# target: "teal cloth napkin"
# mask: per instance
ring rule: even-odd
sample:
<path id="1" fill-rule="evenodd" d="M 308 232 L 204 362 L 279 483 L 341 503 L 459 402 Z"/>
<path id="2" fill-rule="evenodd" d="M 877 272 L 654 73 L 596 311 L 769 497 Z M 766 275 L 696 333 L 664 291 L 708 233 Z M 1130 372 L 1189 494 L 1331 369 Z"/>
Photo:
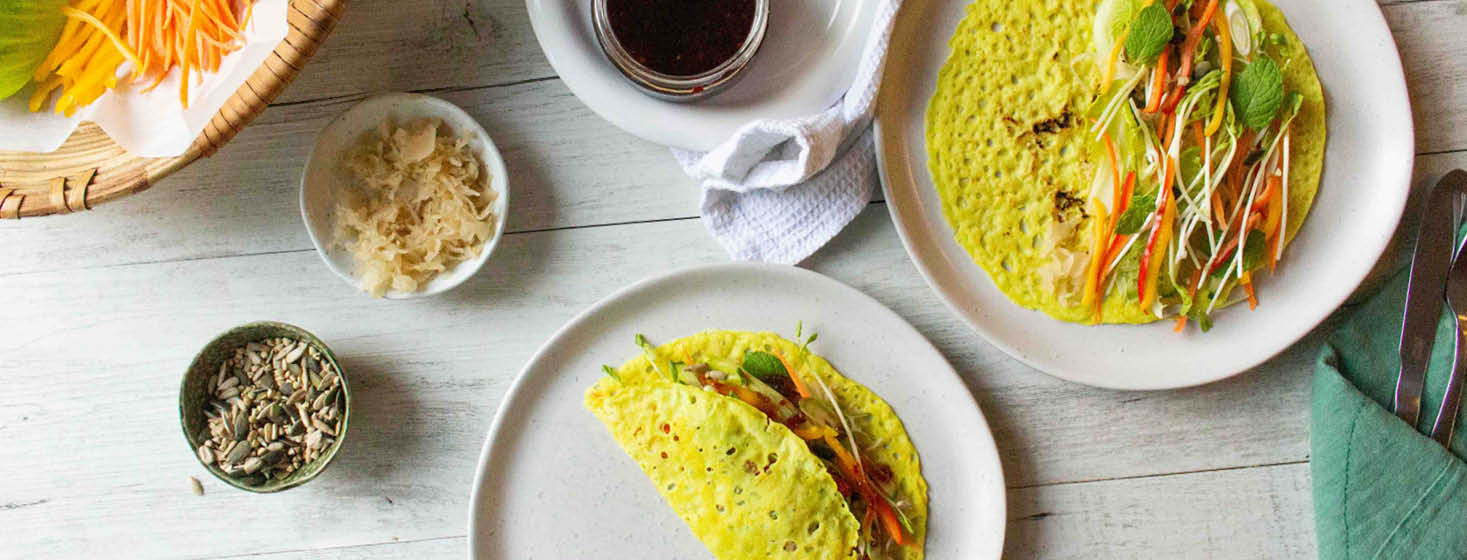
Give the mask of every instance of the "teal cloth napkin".
<path id="1" fill-rule="evenodd" d="M 1317 361 L 1313 383 L 1311 419 L 1311 464 L 1319 559 L 1416 559 L 1467 558 L 1467 463 L 1467 423 L 1459 417 L 1451 453 L 1396 417 L 1390 410 L 1399 363 L 1398 351 L 1407 275 L 1402 272 L 1375 296 L 1352 312 L 1338 331 L 1328 337 Z M 1451 367 L 1455 325 L 1444 315 L 1433 351 L 1422 408 L 1422 430 L 1430 431 Z"/>

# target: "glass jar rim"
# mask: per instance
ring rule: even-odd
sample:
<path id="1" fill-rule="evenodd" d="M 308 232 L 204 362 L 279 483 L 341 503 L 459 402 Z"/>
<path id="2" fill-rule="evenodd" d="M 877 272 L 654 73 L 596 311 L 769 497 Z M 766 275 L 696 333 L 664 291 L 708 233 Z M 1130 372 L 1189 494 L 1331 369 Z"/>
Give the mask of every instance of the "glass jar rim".
<path id="1" fill-rule="evenodd" d="M 730 83 L 750 61 L 760 48 L 768 25 L 769 0 L 753 0 L 755 13 L 748 34 L 736 52 L 718 65 L 701 73 L 690 75 L 675 75 L 659 72 L 639 62 L 627 51 L 611 28 L 608 6 L 608 2 L 616 0 L 593 0 L 592 11 L 594 31 L 602 51 L 622 75 L 649 93 L 662 97 L 678 99 L 700 97 L 710 95 Z"/>

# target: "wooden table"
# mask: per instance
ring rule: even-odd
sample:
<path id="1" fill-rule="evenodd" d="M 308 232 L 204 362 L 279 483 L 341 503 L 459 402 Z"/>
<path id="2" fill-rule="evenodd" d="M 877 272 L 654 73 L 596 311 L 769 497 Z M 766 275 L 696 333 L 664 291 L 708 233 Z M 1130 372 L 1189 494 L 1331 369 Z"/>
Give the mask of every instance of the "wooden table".
<path id="1" fill-rule="evenodd" d="M 79 215 L 0 223 L 0 285 L 8 296 L 0 316 L 0 557 L 431 558 L 463 556 L 469 492 L 484 434 L 512 378 L 541 342 L 575 313 L 621 286 L 666 268 L 727 260 L 696 217 L 698 193 L 663 148 L 638 140 L 596 117 L 572 96 L 542 57 L 521 0 L 364 0 L 353 5 L 334 35 L 292 88 L 229 146 L 144 193 Z M 1009 489 L 1007 551 L 1011 557 L 1151 557 L 1294 558 L 1314 555 L 1308 439 L 1309 373 L 1321 339 L 1318 332 L 1259 369 L 1202 388 L 1158 393 L 1111 392 L 1060 382 L 1025 367 L 985 343 L 936 299 L 902 250 L 883 203 L 878 201 L 806 265 L 869 293 L 918 326 L 961 372 L 996 432 Z M 380 302 L 354 292 L 320 264 L 301 223 L 297 202 L 298 177 L 314 135 L 331 117 L 371 92 L 422 91 L 460 104 L 481 121 L 505 153 L 514 192 L 508 234 L 485 270 L 458 291 L 420 302 Z M 333 345 L 353 379 L 354 431 L 332 469 L 304 488 L 277 495 L 254 495 L 227 488 L 200 468 L 181 437 L 176 410 L 178 382 L 192 355 L 218 331 L 258 318 L 303 325 Z M 1424 0 L 1383 5 L 1404 57 L 1415 106 L 1418 160 L 1416 188 L 1467 159 L 1467 0 Z M 1399 241 L 1378 269 L 1389 270 L 1401 262 Z M 191 494 L 188 475 L 204 482 L 204 497 Z"/>

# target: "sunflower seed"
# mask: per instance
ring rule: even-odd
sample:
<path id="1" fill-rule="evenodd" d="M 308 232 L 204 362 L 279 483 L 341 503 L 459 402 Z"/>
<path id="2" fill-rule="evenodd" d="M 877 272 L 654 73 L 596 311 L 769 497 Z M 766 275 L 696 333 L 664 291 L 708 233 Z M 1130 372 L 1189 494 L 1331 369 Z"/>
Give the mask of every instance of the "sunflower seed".
<path id="1" fill-rule="evenodd" d="M 212 396 L 204 410 L 205 422 L 196 438 L 202 442 L 195 450 L 203 463 L 214 465 L 248 485 L 286 476 L 322 455 L 322 449 L 332 445 L 340 434 L 342 409 L 345 405 L 339 373 L 308 342 L 278 337 L 249 343 L 233 350 L 231 357 L 222 361 L 217 374 L 206 379 L 207 394 Z"/>
<path id="2" fill-rule="evenodd" d="M 318 411 L 322 409 L 333 396 L 334 392 L 332 391 L 328 391 L 320 394 L 313 402 L 311 408 Z"/>
<path id="3" fill-rule="evenodd" d="M 247 417 L 242 414 L 236 414 L 231 427 L 231 432 L 236 440 L 243 440 L 247 436 L 249 428 L 249 422 Z"/>
<path id="4" fill-rule="evenodd" d="M 204 494 L 204 490 L 200 481 L 193 476 L 189 476 L 188 478 L 190 482 L 191 490 L 195 496 L 201 496 Z"/>
<path id="5" fill-rule="evenodd" d="M 262 459 L 258 457 L 250 457 L 243 463 L 242 467 L 247 474 L 255 474 L 265 465 Z"/>
<path id="6" fill-rule="evenodd" d="M 290 350 L 285 356 L 283 360 L 287 363 L 293 363 L 300 359 L 305 352 L 307 345 L 303 342 L 296 344 L 294 349 Z"/>
<path id="7" fill-rule="evenodd" d="M 226 457 L 226 462 L 233 464 L 237 463 L 247 457 L 251 449 L 249 445 L 245 444 L 236 444 Z"/>

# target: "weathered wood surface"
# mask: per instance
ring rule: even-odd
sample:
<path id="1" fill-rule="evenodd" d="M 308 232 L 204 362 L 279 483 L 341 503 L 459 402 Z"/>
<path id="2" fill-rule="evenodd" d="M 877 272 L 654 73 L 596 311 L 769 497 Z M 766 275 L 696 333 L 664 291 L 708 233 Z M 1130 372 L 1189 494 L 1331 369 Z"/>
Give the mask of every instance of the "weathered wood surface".
<path id="1" fill-rule="evenodd" d="M 469 488 L 484 433 L 512 377 L 550 332 L 590 303 L 653 270 L 727 259 L 696 219 L 697 193 L 663 149 L 632 138 L 592 115 L 556 78 L 534 41 L 522 2 L 515 0 L 393 2 L 359 1 L 295 87 L 225 149 L 146 192 L 83 215 L 0 223 L 0 281 L 12 295 L 0 322 L 0 557 L 393 558 L 457 557 L 464 551 Z M 907 259 L 880 201 L 806 266 L 856 286 L 896 310 L 933 341 L 960 371 L 995 430 L 1010 490 L 1010 557 L 1308 557 L 1315 547 L 1309 491 L 1307 415 L 1309 368 L 1319 344 L 1317 333 L 1259 369 L 1203 388 L 1161 393 L 1110 392 L 1075 386 L 1036 373 L 987 345 L 940 304 Z M 380 303 L 354 293 L 321 266 L 301 225 L 296 200 L 298 173 L 315 132 L 350 103 L 373 91 L 426 90 L 462 105 L 483 122 L 507 157 L 513 198 L 510 233 L 483 273 L 457 292 L 425 301 Z M 354 430 L 337 463 L 314 483 L 281 495 L 253 496 L 216 484 L 187 453 L 176 420 L 176 383 L 194 352 L 217 331 L 262 317 L 295 323 L 317 332 L 341 355 L 354 383 Z M 1467 0 L 1425 0 L 1384 5 L 1406 62 L 1418 128 L 1417 187 L 1467 162 Z M 189 493 L 189 475 L 204 481 L 206 496 Z M 1396 249 L 1377 268 L 1389 271 L 1402 261 Z"/>

